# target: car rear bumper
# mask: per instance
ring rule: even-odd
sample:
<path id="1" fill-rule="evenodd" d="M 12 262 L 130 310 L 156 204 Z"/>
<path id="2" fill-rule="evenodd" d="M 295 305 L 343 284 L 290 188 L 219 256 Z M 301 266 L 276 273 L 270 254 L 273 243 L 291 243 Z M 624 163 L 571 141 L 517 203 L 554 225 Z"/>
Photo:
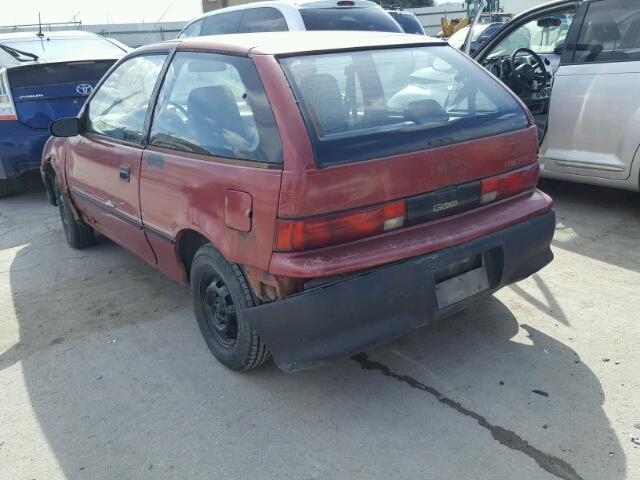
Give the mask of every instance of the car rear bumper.
<path id="1" fill-rule="evenodd" d="M 42 153 L 45 143 L 49 136 L 48 129 L 37 129 L 31 128 L 18 121 L 9 121 L 0 121 L 0 179 L 6 179 L 15 178 L 28 171 L 35 170 L 40 167 Z"/>
<path id="2" fill-rule="evenodd" d="M 275 361 L 282 370 L 291 371 L 312 367 L 386 343 L 410 331 L 446 316 L 464 307 L 470 302 L 491 294 L 502 287 L 523 279 L 541 269 L 553 259 L 550 245 L 555 227 L 555 215 L 552 210 L 496 232 L 465 243 L 338 280 L 276 302 L 245 310 L 242 314 L 270 348 Z M 487 283 L 480 292 L 470 289 L 466 298 L 451 302 L 442 308 L 442 292 L 443 273 L 463 260 L 480 257 L 487 274 Z M 455 273 L 454 282 L 460 277 Z"/>

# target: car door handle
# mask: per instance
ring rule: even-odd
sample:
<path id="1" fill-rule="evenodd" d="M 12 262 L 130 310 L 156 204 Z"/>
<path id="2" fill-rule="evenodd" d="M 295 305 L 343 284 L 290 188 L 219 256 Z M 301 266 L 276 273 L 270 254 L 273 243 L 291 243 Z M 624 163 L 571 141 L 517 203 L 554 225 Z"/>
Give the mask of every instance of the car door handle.
<path id="1" fill-rule="evenodd" d="M 122 180 L 128 182 L 130 181 L 130 167 L 125 165 L 121 165 L 119 171 L 119 176 L 120 180 Z"/>

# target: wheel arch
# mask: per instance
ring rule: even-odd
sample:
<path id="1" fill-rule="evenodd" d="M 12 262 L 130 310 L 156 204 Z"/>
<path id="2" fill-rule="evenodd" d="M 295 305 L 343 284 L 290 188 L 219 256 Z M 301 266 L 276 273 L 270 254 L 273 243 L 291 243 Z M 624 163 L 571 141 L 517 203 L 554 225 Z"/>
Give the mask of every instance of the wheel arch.
<path id="1" fill-rule="evenodd" d="M 217 249 L 214 243 L 207 237 L 198 231 L 190 228 L 186 228 L 177 233 L 175 246 L 177 258 L 178 258 L 184 270 L 186 277 L 186 282 L 189 283 L 191 267 L 195 254 L 199 248 L 208 243 Z"/>
<path id="2" fill-rule="evenodd" d="M 43 159 L 41 170 L 41 176 L 45 189 L 48 201 L 54 206 L 58 206 L 58 201 L 56 193 L 56 172 L 52 164 L 52 157 L 51 155 Z"/>

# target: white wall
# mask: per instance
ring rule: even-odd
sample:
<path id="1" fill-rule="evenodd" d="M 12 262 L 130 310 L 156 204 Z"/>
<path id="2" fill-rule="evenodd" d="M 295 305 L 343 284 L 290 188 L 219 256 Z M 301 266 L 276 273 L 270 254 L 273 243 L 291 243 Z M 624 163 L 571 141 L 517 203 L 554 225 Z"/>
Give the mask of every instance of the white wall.
<path id="1" fill-rule="evenodd" d="M 504 9 L 504 13 L 512 13 L 516 15 L 531 8 L 541 5 L 548 2 L 550 0 L 502 0 L 501 3 Z"/>
<path id="2" fill-rule="evenodd" d="M 466 6 L 464 2 L 458 1 L 459 2 L 440 3 L 433 7 L 414 8 L 406 9 L 415 13 L 424 28 L 427 35 L 434 35 L 442 30 L 441 23 L 441 18 L 445 16 L 450 19 L 455 18 L 462 18 L 466 16 Z"/>

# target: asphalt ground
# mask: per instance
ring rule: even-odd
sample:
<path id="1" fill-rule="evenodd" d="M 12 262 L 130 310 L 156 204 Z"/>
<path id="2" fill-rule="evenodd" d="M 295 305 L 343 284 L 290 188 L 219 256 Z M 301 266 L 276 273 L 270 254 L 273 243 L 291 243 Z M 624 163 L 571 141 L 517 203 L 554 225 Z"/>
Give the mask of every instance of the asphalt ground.
<path id="1" fill-rule="evenodd" d="M 555 198 L 558 222 L 553 248 L 556 258 L 549 267 L 452 318 L 420 330 L 384 347 L 314 370 L 285 375 L 271 363 L 244 375 L 227 370 L 211 356 L 198 330 L 187 289 L 173 282 L 104 237 L 91 249 L 78 251 L 67 248 L 56 209 L 48 204 L 40 187 L 0 201 L 0 479 L 17 479 L 319 479 L 640 479 L 640 447 L 630 440 L 640 432 L 640 380 L 640 194 L 558 182 L 545 182 L 541 187 Z"/>

